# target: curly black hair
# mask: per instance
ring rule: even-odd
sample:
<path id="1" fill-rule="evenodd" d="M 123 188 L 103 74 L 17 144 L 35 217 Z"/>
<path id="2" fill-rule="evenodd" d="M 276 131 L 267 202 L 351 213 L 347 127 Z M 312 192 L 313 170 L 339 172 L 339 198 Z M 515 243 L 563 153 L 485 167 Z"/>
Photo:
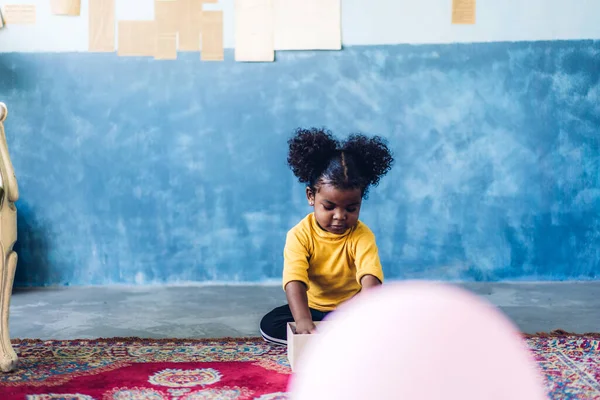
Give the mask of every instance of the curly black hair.
<path id="1" fill-rule="evenodd" d="M 361 189 L 363 197 L 367 197 L 370 186 L 377 186 L 382 176 L 388 173 L 393 164 L 394 158 L 384 138 L 378 136 L 368 137 L 362 134 L 352 134 L 344 141 L 336 140 L 329 130 L 316 128 L 304 129 L 299 128 L 288 142 L 289 150 L 287 161 L 294 174 L 300 182 L 308 185 L 315 192 L 321 184 L 331 184 L 340 189 Z"/>

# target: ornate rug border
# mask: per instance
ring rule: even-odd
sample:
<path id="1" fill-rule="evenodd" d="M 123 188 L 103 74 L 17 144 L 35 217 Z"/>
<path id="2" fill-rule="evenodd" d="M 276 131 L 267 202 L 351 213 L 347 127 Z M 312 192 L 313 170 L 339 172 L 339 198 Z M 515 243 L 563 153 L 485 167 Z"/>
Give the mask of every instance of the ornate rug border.
<path id="1" fill-rule="evenodd" d="M 232 337 L 212 338 L 154 338 L 132 337 L 101 337 L 99 338 L 75 339 L 46 339 L 16 338 L 10 340 L 13 345 L 21 345 L 47 343 L 71 343 L 75 344 L 79 343 L 100 344 L 145 343 L 164 344 L 185 344 L 183 343 L 196 344 L 233 343 L 238 344 L 249 343 L 270 345 L 262 337 L 240 337 L 236 338 Z"/>
<path id="2" fill-rule="evenodd" d="M 102 344 L 133 343 L 148 344 L 152 343 L 157 344 L 185 344 L 183 343 L 196 344 L 233 343 L 238 344 L 247 343 L 268 345 L 273 346 L 260 337 L 232 337 L 198 338 L 153 338 L 131 337 L 102 337 L 90 339 L 47 339 L 15 338 L 10 340 L 13 345 L 42 344 L 45 343 L 87 343 L 91 344 L 95 343 Z M 581 338 L 600 339 L 600 332 L 576 333 L 557 329 L 549 332 L 538 332 L 533 334 L 527 333 L 519 333 L 523 338 Z"/>
<path id="3" fill-rule="evenodd" d="M 526 338 L 581 338 L 596 339 L 600 339 L 600 332 L 577 333 L 565 331 L 560 329 L 556 329 L 549 332 L 539 332 L 532 334 L 522 333 L 521 335 Z"/>

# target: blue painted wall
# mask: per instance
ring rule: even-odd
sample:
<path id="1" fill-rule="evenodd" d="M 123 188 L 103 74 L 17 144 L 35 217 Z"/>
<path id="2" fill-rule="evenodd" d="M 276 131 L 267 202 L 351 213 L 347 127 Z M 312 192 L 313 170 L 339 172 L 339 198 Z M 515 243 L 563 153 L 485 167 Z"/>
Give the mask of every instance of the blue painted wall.
<path id="1" fill-rule="evenodd" d="M 483 280 L 526 279 L 593 279 L 600 276 L 600 41 L 567 41 L 441 45 L 349 47 L 340 52 L 278 53 L 276 64 L 235 64 L 229 51 L 223 63 L 199 62 L 197 54 L 181 54 L 177 62 L 118 57 L 111 54 L 0 54 L 0 99 L 9 105 L 8 141 L 20 186 L 17 286 L 208 281 L 260 281 L 280 279 L 285 232 L 308 212 L 303 190 L 286 167 L 286 140 L 296 126 L 326 126 L 339 134 L 361 131 L 388 137 L 398 159 L 395 168 L 368 199 L 361 218 L 376 232 L 387 277 Z"/>

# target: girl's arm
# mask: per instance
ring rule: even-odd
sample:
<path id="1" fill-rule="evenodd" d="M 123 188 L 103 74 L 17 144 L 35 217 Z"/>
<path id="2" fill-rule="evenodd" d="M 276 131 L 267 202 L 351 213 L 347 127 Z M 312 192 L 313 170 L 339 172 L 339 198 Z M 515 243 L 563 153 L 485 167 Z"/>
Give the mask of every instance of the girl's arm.
<path id="1" fill-rule="evenodd" d="M 378 278 L 373 275 L 368 274 L 370 275 L 364 275 L 361 280 L 360 283 L 362 287 L 362 288 L 353 298 L 357 298 L 361 296 L 362 294 L 371 289 L 379 286 L 383 284 L 382 283 Z"/>
<path id="2" fill-rule="evenodd" d="M 361 223 L 360 229 L 355 232 L 355 262 L 357 269 L 357 279 L 362 287 L 362 291 L 366 291 L 382 284 L 384 278 L 375 237 L 371 230 L 365 225 Z"/>
<path id="3" fill-rule="evenodd" d="M 367 290 L 378 286 L 382 285 L 381 281 L 373 275 L 368 274 L 363 276 L 360 283 L 361 283 L 362 288 Z"/>
<path id="4" fill-rule="evenodd" d="M 288 302 L 294 319 L 296 323 L 296 330 L 297 334 L 310 334 L 315 332 L 316 328 L 312 320 L 312 318 L 308 304 L 307 291 L 305 284 L 299 281 L 292 281 L 287 284 L 285 289 Z"/>

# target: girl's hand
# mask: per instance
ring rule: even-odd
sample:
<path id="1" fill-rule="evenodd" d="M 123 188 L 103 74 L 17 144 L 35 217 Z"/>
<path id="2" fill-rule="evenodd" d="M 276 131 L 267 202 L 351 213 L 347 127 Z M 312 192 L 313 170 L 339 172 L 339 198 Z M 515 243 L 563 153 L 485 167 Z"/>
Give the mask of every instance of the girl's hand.
<path id="1" fill-rule="evenodd" d="M 292 315 L 296 324 L 296 334 L 310 334 L 315 332 L 316 328 L 313 322 L 310 310 L 308 305 L 307 292 L 307 286 L 303 283 L 299 281 L 291 281 L 286 286 L 286 294 Z"/>
<path id="2" fill-rule="evenodd" d="M 316 327 L 312 320 L 313 319 L 302 319 L 296 322 L 296 333 L 299 334 L 311 334 L 316 332 Z"/>

